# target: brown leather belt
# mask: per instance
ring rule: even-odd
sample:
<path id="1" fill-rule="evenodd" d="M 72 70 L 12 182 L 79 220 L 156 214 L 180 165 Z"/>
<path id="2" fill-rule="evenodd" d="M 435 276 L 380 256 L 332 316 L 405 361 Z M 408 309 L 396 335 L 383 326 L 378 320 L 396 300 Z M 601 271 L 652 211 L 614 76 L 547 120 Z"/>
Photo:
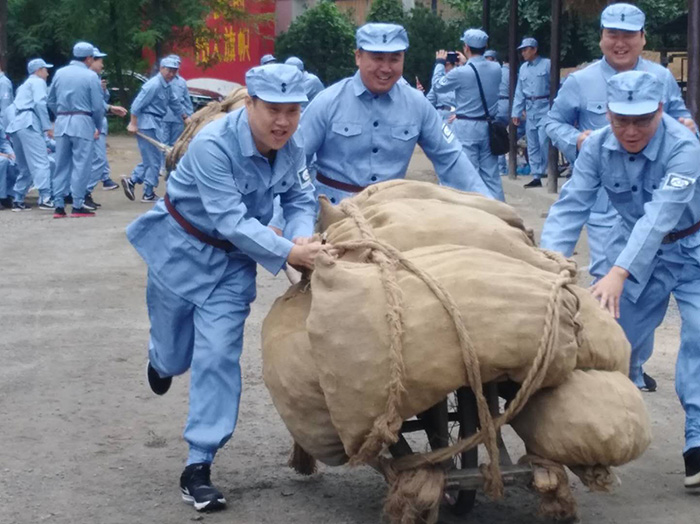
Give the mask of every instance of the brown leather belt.
<path id="1" fill-rule="evenodd" d="M 316 179 L 323 184 L 330 187 L 343 191 L 349 192 L 358 193 L 364 190 L 367 186 L 358 186 L 338 181 L 332 179 L 327 177 L 321 173 L 317 171 Z"/>
<path id="2" fill-rule="evenodd" d="M 223 250 L 227 252 L 233 250 L 235 246 L 230 241 L 214 238 L 199 230 L 187 221 L 176 209 L 170 200 L 169 196 L 166 192 L 164 199 L 166 208 L 169 213 L 182 228 L 188 233 L 204 243 Z"/>
<path id="3" fill-rule="evenodd" d="M 56 114 L 59 115 L 81 115 L 92 116 L 93 114 L 92 112 L 84 111 L 66 111 L 62 112 L 60 111 Z"/>
<path id="4" fill-rule="evenodd" d="M 699 231 L 700 231 L 700 222 L 699 222 L 685 229 L 678 231 L 672 232 L 666 235 L 662 240 L 662 244 L 668 244 L 684 238 L 689 236 Z"/>

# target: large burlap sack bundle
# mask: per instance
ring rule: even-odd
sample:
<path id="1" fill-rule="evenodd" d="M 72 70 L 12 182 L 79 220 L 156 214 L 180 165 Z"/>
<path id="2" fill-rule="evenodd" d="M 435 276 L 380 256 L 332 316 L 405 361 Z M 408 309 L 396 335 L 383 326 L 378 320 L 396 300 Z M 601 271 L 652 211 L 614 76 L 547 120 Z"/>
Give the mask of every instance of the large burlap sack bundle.
<path id="1" fill-rule="evenodd" d="M 444 398 L 450 392 L 468 383 L 464 361 L 454 322 L 438 299 L 420 278 L 401 267 L 396 271 L 397 285 L 391 292 L 399 291 L 403 305 L 388 307 L 386 286 L 376 264 L 336 260 L 320 255 L 312 276 L 313 300 L 307 323 L 314 359 L 318 366 L 321 384 L 332 419 L 350 457 L 357 453 L 377 418 L 385 412 L 394 369 L 401 369 L 403 392 L 399 404 L 400 416 L 405 419 L 425 410 Z M 501 254 L 472 247 L 434 246 L 403 253 L 408 260 L 431 275 L 451 294 L 462 316 L 472 343 L 478 355 L 483 383 L 504 376 L 520 382 L 524 379 L 541 344 L 551 295 L 560 275 L 539 269 L 527 263 Z M 576 364 L 577 352 L 576 331 L 577 298 L 566 285 L 560 292 L 554 306 L 558 312 L 553 328 L 556 334 L 555 355 L 544 381 L 544 385 L 557 385 L 566 380 Z M 402 313 L 402 353 L 397 356 L 392 350 L 391 323 L 397 323 L 397 309 Z"/>
<path id="2" fill-rule="evenodd" d="M 184 155 L 191 141 L 198 132 L 206 125 L 243 106 L 247 95 L 247 90 L 244 86 L 235 89 L 220 102 L 212 101 L 203 108 L 193 114 L 183 132 L 175 143 L 170 153 L 166 155 L 166 167 L 168 171 L 175 169 L 177 163 Z"/>
<path id="3" fill-rule="evenodd" d="M 641 394 L 635 385 L 623 373 L 595 370 L 575 370 L 564 383 L 554 388 L 541 390 L 532 397 L 522 411 L 510 423 L 525 443 L 528 452 L 568 466 L 618 466 L 638 458 L 646 449 L 651 441 L 651 425 L 649 416 Z"/>
<path id="4" fill-rule="evenodd" d="M 277 299 L 263 323 L 262 334 L 263 377 L 276 408 L 296 442 L 308 453 L 317 459 L 331 466 L 341 465 L 347 461 L 342 442 L 332 423 L 323 393 L 319 384 L 318 371 L 312 355 L 306 327 L 306 321 L 311 303 L 311 291 L 304 282 L 293 286 L 282 296 Z"/>
<path id="5" fill-rule="evenodd" d="M 496 215 L 480 208 L 433 199 L 401 198 L 394 200 L 385 200 L 365 205 L 359 209 L 364 219 L 364 225 L 371 227 L 374 236 L 401 251 L 407 251 L 415 248 L 438 245 L 459 245 L 476 247 L 496 252 L 521 260 L 546 271 L 557 273 L 561 270 L 560 264 L 535 247 L 533 241 L 524 230 L 509 224 Z M 342 212 L 346 217 L 331 224 L 326 230 L 328 241 L 332 244 L 363 239 L 363 234 L 357 221 L 343 213 L 346 203 L 334 208 L 327 200 L 321 200 L 321 222 L 328 213 Z M 486 199 L 474 197 L 476 203 Z M 473 195 L 463 194 L 471 199 Z"/>
<path id="6" fill-rule="evenodd" d="M 578 322 L 582 328 L 578 331 L 579 345 L 576 368 L 581 369 L 594 369 L 604 371 L 617 371 L 628 377 L 631 347 L 620 325 L 608 311 L 600 308 L 599 302 L 591 294 L 589 290 L 574 286 L 573 291 L 578 297 L 580 302 Z"/>
<path id="7" fill-rule="evenodd" d="M 499 201 L 487 198 L 477 193 L 469 193 L 427 182 L 398 179 L 372 185 L 353 197 L 349 200 L 361 208 L 381 202 L 394 201 L 407 198 L 414 199 L 433 199 L 466 207 L 480 209 L 498 217 L 510 225 L 527 233 L 534 240 L 532 231 L 525 227 L 522 219 L 511 206 Z M 326 216 L 321 216 L 321 229 L 325 230 L 335 221 L 341 220 L 346 216 L 342 213 L 327 213 Z M 444 225 L 449 228 L 449 223 Z"/>

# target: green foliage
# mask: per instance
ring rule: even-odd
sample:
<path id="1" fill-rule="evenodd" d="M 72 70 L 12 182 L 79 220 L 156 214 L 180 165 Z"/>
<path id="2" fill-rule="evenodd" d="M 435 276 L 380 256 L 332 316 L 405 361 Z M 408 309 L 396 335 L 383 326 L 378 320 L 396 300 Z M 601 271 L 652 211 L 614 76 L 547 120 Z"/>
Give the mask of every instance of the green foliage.
<path id="1" fill-rule="evenodd" d="M 405 55 L 404 76 L 411 85 L 415 85 L 416 76 L 425 88 L 429 90 L 435 59 L 435 52 L 440 49 L 455 50 L 461 50 L 460 37 L 461 30 L 457 24 L 449 24 L 437 14 L 422 6 L 417 6 L 410 11 L 409 16 L 405 19 L 404 24 L 409 36 L 409 48 Z"/>
<path id="2" fill-rule="evenodd" d="M 278 59 L 283 60 L 290 56 L 297 56 L 303 60 L 307 69 L 318 75 L 326 86 L 354 73 L 355 26 L 350 19 L 339 10 L 335 4 L 329 1 L 323 1 L 296 18 L 287 32 L 278 36 L 275 43 L 275 53 Z"/>
<path id="3" fill-rule="evenodd" d="M 366 22 L 375 22 L 394 23 L 402 25 L 406 22 L 406 14 L 404 11 L 403 6 L 400 0 L 375 0 L 372 4 L 369 12 L 366 18 Z"/>

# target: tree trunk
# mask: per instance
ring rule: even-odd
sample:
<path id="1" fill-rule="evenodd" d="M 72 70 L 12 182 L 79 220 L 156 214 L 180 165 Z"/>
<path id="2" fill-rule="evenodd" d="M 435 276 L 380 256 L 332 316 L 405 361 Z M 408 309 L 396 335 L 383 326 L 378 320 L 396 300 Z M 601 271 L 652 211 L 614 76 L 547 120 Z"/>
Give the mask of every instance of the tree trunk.
<path id="1" fill-rule="evenodd" d="M 509 34 L 508 53 L 510 79 L 509 77 L 509 132 L 510 146 L 508 168 L 509 178 L 513 180 L 517 178 L 516 170 L 517 164 L 517 127 L 514 125 L 510 116 L 512 110 L 514 95 L 517 79 L 518 67 L 519 63 L 517 51 L 517 32 L 518 10 L 518 0 L 510 0 Z"/>
<path id="2" fill-rule="evenodd" d="M 119 28 L 119 18 L 117 12 L 116 4 L 118 0 L 109 0 L 109 6 L 110 20 L 109 29 L 112 42 L 112 47 L 114 51 L 114 56 L 112 58 L 116 72 L 116 80 L 118 89 L 120 104 L 125 107 L 129 107 L 129 99 L 128 94 L 125 89 L 123 74 L 122 51 L 122 43 Z"/>
<path id="3" fill-rule="evenodd" d="M 4 71 L 7 67 L 7 32 L 8 10 L 8 0 L 0 0 L 0 68 Z"/>
<path id="4" fill-rule="evenodd" d="M 561 18 L 562 6 L 562 0 L 552 0 L 551 5 L 552 22 L 551 27 L 551 43 L 550 58 L 551 62 L 550 83 L 550 107 L 557 95 L 560 81 Z M 559 152 L 550 142 L 548 156 L 548 177 L 547 188 L 549 193 L 557 193 L 559 172 L 558 168 Z"/>
<path id="5" fill-rule="evenodd" d="M 686 104 L 693 118 L 697 123 L 700 116 L 700 0 L 688 0 L 688 35 L 687 39 L 688 53 L 688 80 L 687 87 Z"/>

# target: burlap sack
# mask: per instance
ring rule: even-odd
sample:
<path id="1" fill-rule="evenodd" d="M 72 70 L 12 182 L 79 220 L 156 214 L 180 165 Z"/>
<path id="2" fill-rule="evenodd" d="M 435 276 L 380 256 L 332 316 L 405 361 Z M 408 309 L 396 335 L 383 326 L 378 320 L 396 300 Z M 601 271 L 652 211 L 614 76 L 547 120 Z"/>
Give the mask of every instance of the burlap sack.
<path id="1" fill-rule="evenodd" d="M 477 247 L 500 253 L 526 262 L 541 269 L 555 273 L 560 272 L 560 265 L 534 246 L 533 241 L 521 228 L 513 227 L 497 216 L 479 208 L 432 199 L 403 198 L 364 205 L 360 210 L 377 238 L 386 242 L 401 251 L 433 245 L 459 245 Z M 326 231 L 330 244 L 363 239 L 359 226 L 353 218 L 347 217 L 330 225 Z M 332 206 L 327 200 L 321 200 L 321 222 L 328 213 L 342 212 L 342 203 L 340 208 Z M 477 196 L 476 201 L 481 202 L 482 198 Z"/>
<path id="2" fill-rule="evenodd" d="M 235 89 L 220 102 L 214 101 L 196 112 L 191 116 L 189 122 L 175 143 L 171 151 L 166 156 L 166 167 L 168 171 L 175 169 L 177 163 L 187 151 L 189 144 L 196 134 L 206 125 L 243 106 L 247 95 L 247 90 L 244 86 Z"/>
<path id="3" fill-rule="evenodd" d="M 262 334 L 263 377 L 276 408 L 294 439 L 305 451 L 317 459 L 331 466 L 341 465 L 348 460 L 337 432 L 333 426 L 323 393 L 319 384 L 318 371 L 313 359 L 306 329 L 306 320 L 311 304 L 311 290 L 303 291 L 304 283 L 293 286 L 282 296 L 277 299 L 263 322 Z"/>
<path id="4" fill-rule="evenodd" d="M 635 385 L 623 373 L 593 370 L 575 370 L 561 386 L 537 392 L 529 401 L 520 414 L 511 421 L 512 426 L 525 443 L 528 452 L 568 466 L 618 466 L 638 458 L 646 449 L 651 441 L 651 425 L 649 416 L 641 394 Z"/>
<path id="5" fill-rule="evenodd" d="M 391 377 L 390 332 L 387 320 L 394 318 L 395 312 L 388 309 L 385 289 L 377 265 L 334 260 L 322 255 L 317 260 L 312 279 L 314 296 L 307 323 L 312 350 L 333 423 L 351 457 L 358 451 L 375 420 L 385 410 Z M 558 276 L 504 255 L 472 247 L 437 246 L 405 252 L 406 257 L 438 280 L 449 292 L 457 303 L 478 356 L 484 383 L 503 376 L 522 382 L 540 345 L 550 293 Z M 439 301 L 419 278 L 403 269 L 397 271 L 398 285 L 403 296 L 403 347 L 402 360 L 404 393 L 399 410 L 404 419 L 424 411 L 467 382 L 467 375 L 454 324 Z M 559 309 L 557 353 L 545 379 L 547 385 L 563 383 L 575 366 L 577 349 L 574 321 L 578 301 L 571 291 L 564 287 L 557 305 Z"/>
<path id="6" fill-rule="evenodd" d="M 580 302 L 578 321 L 582 328 L 578 332 L 578 341 L 579 345 L 576 369 L 594 369 L 604 371 L 618 371 L 628 377 L 631 347 L 620 325 L 608 311 L 600 308 L 599 302 L 592 296 L 589 290 L 578 287 L 572 287 Z"/>
<path id="7" fill-rule="evenodd" d="M 510 225 L 527 233 L 531 239 L 535 239 L 531 230 L 525 227 L 522 219 L 511 206 L 499 201 L 487 198 L 477 193 L 468 193 L 432 183 L 398 179 L 372 185 L 349 200 L 353 202 L 361 208 L 381 202 L 394 201 L 401 199 L 433 199 L 470 208 L 480 209 L 498 217 Z M 345 218 L 343 213 L 329 213 L 321 217 L 321 230 L 327 229 L 333 222 Z M 444 225 L 449 228 L 449 223 Z"/>

